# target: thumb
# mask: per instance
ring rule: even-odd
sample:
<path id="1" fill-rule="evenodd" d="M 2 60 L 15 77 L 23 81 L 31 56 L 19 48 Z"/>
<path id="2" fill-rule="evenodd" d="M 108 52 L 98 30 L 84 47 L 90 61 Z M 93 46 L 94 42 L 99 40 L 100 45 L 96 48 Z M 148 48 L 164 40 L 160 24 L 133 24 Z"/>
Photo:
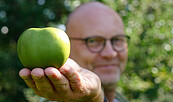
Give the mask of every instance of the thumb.
<path id="1" fill-rule="evenodd" d="M 71 89 L 73 92 L 80 92 L 78 91 L 82 90 L 82 82 L 83 78 L 80 73 L 81 69 L 79 65 L 74 61 L 72 59 L 68 59 L 66 63 L 59 69 L 62 74 L 68 79 Z"/>

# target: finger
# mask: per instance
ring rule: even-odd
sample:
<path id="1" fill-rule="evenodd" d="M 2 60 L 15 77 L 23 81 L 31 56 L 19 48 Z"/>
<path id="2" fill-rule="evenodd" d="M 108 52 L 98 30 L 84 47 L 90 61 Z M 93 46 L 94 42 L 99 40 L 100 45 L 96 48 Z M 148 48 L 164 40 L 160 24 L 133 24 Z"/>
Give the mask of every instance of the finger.
<path id="1" fill-rule="evenodd" d="M 26 68 L 25 68 L 21 70 L 20 70 L 19 74 L 21 78 L 25 81 L 28 86 L 32 88 L 36 86 L 35 85 L 30 73 L 32 72 L 28 69 Z"/>
<path id="2" fill-rule="evenodd" d="M 31 71 L 29 69 L 25 68 L 24 67 L 21 71 L 20 69 L 19 75 L 25 82 L 28 86 L 28 87 L 32 88 L 35 92 L 35 93 L 39 95 L 38 91 L 34 82 L 31 76 Z"/>
<path id="3" fill-rule="evenodd" d="M 54 85 L 54 87 L 57 93 L 60 93 L 64 95 L 65 94 L 70 93 L 71 89 L 70 90 L 69 82 L 65 76 L 59 72 L 59 70 L 55 68 L 51 67 L 45 69 L 45 73 Z"/>
<path id="4" fill-rule="evenodd" d="M 47 78 L 44 73 L 44 70 L 40 68 L 36 68 L 31 71 L 31 75 L 33 79 L 35 82 L 35 84 L 36 86 L 40 93 L 41 92 L 48 93 L 52 93 L 53 92 L 53 88 L 50 82 Z"/>
<path id="5" fill-rule="evenodd" d="M 72 66 L 77 72 L 80 72 L 81 71 L 81 67 L 73 60 L 69 58 L 68 59 L 62 67 L 66 65 Z"/>
<path id="6" fill-rule="evenodd" d="M 59 69 L 62 74 L 69 80 L 71 89 L 74 91 L 72 92 L 77 92 L 82 91 L 82 86 L 83 88 L 82 84 L 82 80 L 83 80 L 79 72 L 80 72 L 81 69 L 77 63 L 76 64 L 73 60 L 69 60 Z"/>

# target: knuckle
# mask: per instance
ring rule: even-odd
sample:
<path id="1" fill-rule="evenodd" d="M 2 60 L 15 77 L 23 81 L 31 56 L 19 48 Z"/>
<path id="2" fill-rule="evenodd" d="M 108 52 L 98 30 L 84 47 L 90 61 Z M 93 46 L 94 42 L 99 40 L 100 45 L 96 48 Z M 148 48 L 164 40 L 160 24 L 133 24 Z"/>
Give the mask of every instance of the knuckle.
<path id="1" fill-rule="evenodd" d="M 57 85 L 56 86 L 56 90 L 58 91 L 65 92 L 65 90 L 67 90 L 68 85 L 66 84 L 59 84 Z"/>

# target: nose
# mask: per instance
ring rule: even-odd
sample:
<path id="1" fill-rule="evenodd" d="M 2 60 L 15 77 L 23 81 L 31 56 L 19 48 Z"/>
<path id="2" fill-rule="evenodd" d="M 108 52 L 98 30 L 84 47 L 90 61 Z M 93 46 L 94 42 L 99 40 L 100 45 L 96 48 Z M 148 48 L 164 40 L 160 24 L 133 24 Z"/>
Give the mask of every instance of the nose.
<path id="1" fill-rule="evenodd" d="M 103 58 L 110 59 L 111 59 L 117 56 L 118 52 L 113 49 L 111 42 L 107 40 L 104 48 L 100 53 L 100 54 Z"/>

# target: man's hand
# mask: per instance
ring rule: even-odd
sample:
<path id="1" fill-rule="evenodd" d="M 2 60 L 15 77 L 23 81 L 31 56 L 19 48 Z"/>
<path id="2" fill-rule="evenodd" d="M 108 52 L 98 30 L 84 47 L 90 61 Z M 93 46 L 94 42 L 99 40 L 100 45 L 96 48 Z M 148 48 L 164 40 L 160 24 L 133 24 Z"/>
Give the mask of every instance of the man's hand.
<path id="1" fill-rule="evenodd" d="M 60 101 L 77 102 L 103 102 L 104 98 L 104 96 L 101 88 L 101 84 L 100 80 L 97 75 L 90 71 L 80 67 L 79 65 L 72 60 L 70 59 L 68 59 L 66 63 L 59 69 L 57 69 L 53 67 L 49 67 L 44 70 L 40 68 L 36 68 L 31 71 L 29 69 L 25 68 L 20 71 L 19 74 L 29 87 L 33 89 L 37 95 L 44 97 L 50 100 Z"/>

